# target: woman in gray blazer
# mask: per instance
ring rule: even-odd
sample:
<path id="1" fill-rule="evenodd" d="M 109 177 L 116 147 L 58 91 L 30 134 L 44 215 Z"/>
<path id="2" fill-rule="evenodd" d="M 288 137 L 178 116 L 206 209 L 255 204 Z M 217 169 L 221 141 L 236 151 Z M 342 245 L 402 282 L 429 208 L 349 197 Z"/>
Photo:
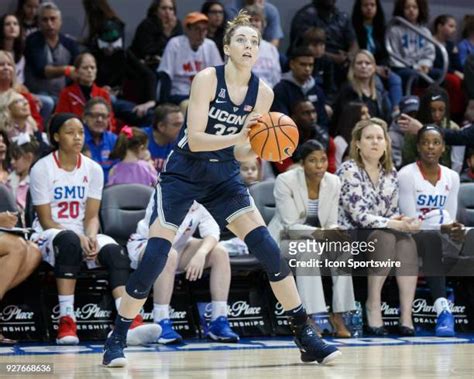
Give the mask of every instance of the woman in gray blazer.
<path id="1" fill-rule="evenodd" d="M 337 228 L 339 194 L 341 185 L 338 177 L 327 172 L 328 160 L 324 147 L 317 140 L 309 140 L 300 146 L 301 166 L 293 169 L 279 175 L 276 179 L 274 191 L 276 206 L 276 212 L 269 225 L 269 231 L 281 246 L 282 238 L 285 234 L 292 239 L 314 239 L 313 233 L 319 229 L 333 229 Z M 342 313 L 355 309 L 354 294 L 351 276 L 333 276 L 333 300 L 330 321 L 334 328 L 338 337 L 350 337 L 351 335 L 344 324 Z M 296 269 L 296 279 L 300 295 L 308 313 L 312 314 L 327 311 L 321 277 L 317 268 L 312 268 L 310 273 Z M 311 251 L 306 258 L 300 254 L 295 258 L 307 260 L 316 257 L 316 253 Z"/>

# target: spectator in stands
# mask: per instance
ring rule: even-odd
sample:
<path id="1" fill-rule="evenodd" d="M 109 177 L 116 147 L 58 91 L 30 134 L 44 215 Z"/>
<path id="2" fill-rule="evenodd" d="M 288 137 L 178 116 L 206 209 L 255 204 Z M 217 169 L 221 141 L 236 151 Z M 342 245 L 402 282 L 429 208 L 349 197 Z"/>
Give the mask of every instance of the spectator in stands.
<path id="1" fill-rule="evenodd" d="M 250 161 L 239 162 L 240 168 L 240 175 L 245 185 L 249 187 L 258 182 L 261 181 L 260 168 L 261 165 L 258 159 L 248 160 Z"/>
<path id="2" fill-rule="evenodd" d="M 23 84 L 25 80 L 25 74 L 24 39 L 21 27 L 17 18 L 14 14 L 9 14 L 7 13 L 0 18 L 0 49 L 9 52 L 14 58 L 16 69 L 16 83 Z"/>
<path id="3" fill-rule="evenodd" d="M 421 232 L 414 235 L 417 246 L 418 254 L 423 258 L 423 271 L 434 301 L 434 308 L 437 314 L 437 320 L 435 330 L 437 337 L 454 337 L 454 319 L 447 300 L 446 279 L 444 275 L 443 255 L 454 249 L 458 255 L 459 251 L 452 243 L 462 241 L 464 234 L 463 230 L 464 226 L 456 221 L 458 196 L 460 181 L 458 173 L 439 163 L 441 157 L 445 148 L 442 129 L 434 125 L 426 125 L 417 133 L 417 145 L 419 160 L 402 168 L 399 173 L 400 195 L 399 203 L 401 212 L 406 216 L 416 218 L 421 221 Z"/>
<path id="4" fill-rule="evenodd" d="M 109 171 L 115 162 L 110 157 L 110 152 L 114 149 L 117 139 L 117 135 L 109 131 L 109 123 L 111 111 L 110 105 L 103 97 L 97 97 L 89 100 L 85 105 L 82 119 L 85 125 L 84 130 L 85 146 L 87 146 L 90 152 L 90 157 L 102 167 L 104 174 L 104 182 L 107 182 Z"/>
<path id="5" fill-rule="evenodd" d="M 447 129 L 460 130 L 459 126 L 450 119 L 449 100 L 449 96 L 444 89 L 435 85 L 431 85 L 424 93 L 420 100 L 420 107 L 417 119 L 424 125 L 431 124 L 435 124 L 444 130 Z M 461 171 L 464 160 L 465 147 L 461 146 L 447 146 L 444 151 L 440 160 L 443 165 L 449 167 L 458 173 Z M 416 159 L 417 150 L 415 137 L 410 135 L 405 135 L 405 139 L 403 151 L 403 164 L 405 165 L 414 162 Z"/>
<path id="6" fill-rule="evenodd" d="M 339 10 L 336 6 L 336 0 L 312 0 L 311 3 L 298 10 L 292 20 L 291 25 L 290 40 L 291 46 L 309 27 L 319 27 L 324 29 L 326 33 L 326 54 L 335 64 L 337 82 L 339 85 L 341 78 L 345 77 L 350 58 L 357 49 L 357 43 L 352 25 L 350 19 L 346 13 Z"/>
<path id="7" fill-rule="evenodd" d="M 38 30 L 38 9 L 42 1 L 43 0 L 18 0 L 16 12 L 17 17 L 20 22 L 25 35 L 24 36 L 25 38 Z"/>
<path id="8" fill-rule="evenodd" d="M 66 79 L 74 76 L 75 69 L 72 65 L 76 56 L 79 54 L 79 48 L 77 42 L 66 36 L 60 33 L 62 23 L 61 12 L 57 6 L 51 2 L 46 2 L 41 4 L 38 11 L 39 25 L 40 30 L 31 34 L 26 40 L 25 53 L 26 62 L 25 77 L 25 82 L 30 91 L 37 94 L 43 104 L 42 113 L 43 118 L 46 119 L 50 116 L 45 112 L 53 109 L 61 90 L 66 86 Z"/>
<path id="9" fill-rule="evenodd" d="M 300 234 L 297 238 L 314 238 L 312 233 L 319 229 L 327 230 L 337 228 L 338 207 L 340 187 L 340 182 L 338 177 L 327 172 L 328 164 L 328 158 L 324 146 L 316 140 L 311 139 L 303 143 L 300 147 L 301 166 L 288 171 L 280 175 L 276 178 L 274 190 L 276 209 L 274 216 L 269 224 L 269 231 L 279 244 L 282 239 L 282 235 L 286 235 L 293 239 L 292 232 Z M 333 275 L 333 304 L 330 319 L 338 336 L 347 338 L 352 335 L 345 326 L 342 314 L 355 308 L 352 280 L 351 276 L 341 276 Z M 307 272 L 305 276 L 297 270 L 296 275 L 298 290 L 303 303 L 309 314 L 326 312 L 327 308 L 324 299 L 324 294 L 320 272 Z"/>
<path id="10" fill-rule="evenodd" d="M 337 123 L 333 132 L 330 134 L 334 136 L 334 143 L 336 147 L 335 160 L 336 169 L 340 167 L 345 157 L 349 156 L 349 147 L 352 137 L 352 131 L 357 122 L 371 118 L 367 105 L 358 101 L 351 101 L 343 106 L 341 115 L 337 119 Z"/>
<path id="11" fill-rule="evenodd" d="M 401 78 L 389 69 L 389 56 L 385 46 L 385 17 L 383 9 L 379 0 L 356 0 L 354 4 L 352 15 L 352 22 L 356 35 L 359 48 L 367 50 L 373 54 L 377 64 L 376 71 L 378 76 L 388 90 L 391 102 L 396 111 L 398 106 L 403 94 Z"/>
<path id="12" fill-rule="evenodd" d="M 24 96 L 12 89 L 0 95 L 0 129 L 5 130 L 11 143 L 14 142 L 19 136 L 25 133 L 34 136 L 38 129 L 35 120 L 31 117 L 31 113 L 28 101 L 26 100 Z"/>
<path id="13" fill-rule="evenodd" d="M 183 34 L 183 29 L 181 24 L 176 15 L 176 0 L 152 0 L 147 12 L 147 17 L 138 25 L 130 48 L 137 57 L 142 60 L 154 71 L 155 71 L 161 59 L 166 45 L 170 38 Z"/>
<path id="14" fill-rule="evenodd" d="M 0 129 L 0 184 L 6 183 L 10 172 L 9 169 L 10 163 L 9 165 L 10 154 L 9 156 L 10 148 L 9 149 L 10 143 L 6 131 Z"/>
<path id="15" fill-rule="evenodd" d="M 318 117 L 318 123 L 327 128 L 328 126 L 328 116 L 325 107 L 325 95 L 322 89 L 317 85 L 315 80 L 312 75 L 314 64 L 314 58 L 312 52 L 306 47 L 302 46 L 293 49 L 289 58 L 289 63 L 290 71 L 282 75 L 282 79 L 274 88 L 274 100 L 271 110 L 286 114 L 290 114 L 291 110 L 297 102 L 307 99 L 312 102 L 316 110 Z"/>
<path id="16" fill-rule="evenodd" d="M 74 304 L 74 296 L 77 275 L 84 262 L 89 269 L 103 266 L 108 272 L 111 291 L 118 308 L 129 274 L 130 260 L 120 246 L 110 237 L 99 233 L 99 210 L 103 187 L 103 174 L 99 165 L 81 154 L 84 142 L 84 134 L 82 122 L 74 114 L 58 113 L 53 116 L 49 124 L 48 132 L 53 151 L 36 162 L 30 170 L 30 189 L 32 201 L 37 215 L 33 223 L 35 232 L 32 236 L 32 241 L 41 241 L 40 248 L 44 260 L 53 267 L 57 285 L 60 311 L 58 332 L 56 342 L 60 344 L 78 344 Z M 160 330 L 152 325 L 147 327 L 142 325 L 142 319 L 139 314 L 134 321 L 134 327 L 127 337 L 129 345 L 155 341 Z"/>
<path id="17" fill-rule="evenodd" d="M 225 9 L 228 18 L 232 19 L 236 17 L 240 10 L 247 6 L 257 4 L 264 7 L 264 11 L 266 23 L 265 27 L 263 31 L 262 38 L 267 41 L 278 47 L 280 41 L 284 36 L 281 24 L 278 8 L 266 0 L 232 0 L 227 4 Z"/>
<path id="18" fill-rule="evenodd" d="M 110 93 L 114 111 L 117 117 L 126 123 L 133 125 L 143 125 L 151 122 L 152 109 L 156 104 L 155 100 L 156 90 L 156 77 L 150 69 L 136 57 L 130 49 L 125 49 L 125 37 L 124 32 L 125 24 L 111 7 L 106 0 L 83 0 L 84 8 L 89 32 L 85 44 L 96 59 L 97 67 L 97 84 L 106 88 Z"/>
<path id="19" fill-rule="evenodd" d="M 0 265 L 2 273 L 0 276 L 0 301 L 3 299 L 7 291 L 13 288 L 27 279 L 41 262 L 41 254 L 36 245 L 30 242 L 26 242 L 23 238 L 8 232 L 0 231 Z M 11 228 L 15 227 L 18 221 L 18 215 L 10 212 L 0 212 L 0 228 Z M 7 338 L 0 333 L 0 345 L 9 344 L 13 344 L 18 342 Z"/>
<path id="20" fill-rule="evenodd" d="M 463 69 L 459 57 L 459 51 L 456 45 L 453 41 L 456 35 L 456 21 L 454 17 L 450 15 L 439 15 L 434 22 L 434 38 L 445 47 L 448 54 L 448 70 L 444 80 L 444 84 L 449 94 L 450 100 L 450 109 L 452 117 L 458 121 L 462 121 L 466 103 L 465 97 L 463 93 L 462 84 L 464 78 Z M 440 49 L 436 46 L 436 54 L 433 68 L 443 69 L 443 57 Z"/>
<path id="21" fill-rule="evenodd" d="M 182 336 L 173 329 L 169 309 L 175 278 L 176 272 L 185 272 L 186 280 L 195 281 L 201 278 L 205 269 L 210 267 L 210 289 L 212 304 L 212 316 L 207 332 L 207 338 L 217 342 L 239 342 L 239 336 L 232 331 L 227 319 L 228 307 L 227 301 L 231 279 L 231 272 L 228 251 L 219 243 L 220 235 L 219 226 L 206 209 L 201 204 L 194 202 L 180 226 L 174 239 L 165 267 L 153 285 L 153 318 L 155 323 L 161 325 L 162 333 L 157 342 L 165 344 L 179 343 L 183 340 Z M 131 235 L 127 245 L 132 267 L 136 268 L 142 257 L 147 241 L 150 219 L 156 196 L 154 194 L 150 200 L 145 217 L 138 224 L 136 233 Z M 200 239 L 192 236 L 199 227 Z"/>
<path id="22" fill-rule="evenodd" d="M 467 167 L 462 173 L 460 178 L 461 182 L 474 182 L 474 149 L 470 148 L 466 153 L 466 163 Z"/>
<path id="23" fill-rule="evenodd" d="M 375 240 L 375 250 L 370 257 L 379 261 L 385 261 L 389 259 L 400 261 L 402 266 L 396 271 L 400 302 L 400 327 L 399 331 L 401 335 L 414 335 L 412 316 L 412 305 L 416 289 L 418 261 L 415 242 L 406 232 L 412 232 L 419 229 L 419 221 L 400 214 L 399 207 L 399 189 L 397 173 L 391 159 L 391 147 L 386 124 L 383 120 L 372 118 L 357 123 L 353 131 L 350 149 L 351 160 L 343 162 L 337 173 L 341 181 L 341 194 L 339 202 L 339 224 L 344 228 L 355 229 L 359 240 L 371 242 Z M 383 324 L 381 312 L 381 294 L 383 285 L 390 269 L 369 269 L 368 284 L 368 296 L 366 304 L 367 320 L 367 330 L 369 334 L 384 336 L 388 333 Z M 359 230 L 368 228 L 384 230 Z"/>
<path id="24" fill-rule="evenodd" d="M 281 80 L 281 71 L 279 53 L 276 47 L 265 40 L 261 40 L 260 42 L 258 58 L 252 70 L 256 75 L 272 88 Z M 262 33 L 266 23 L 264 11 L 264 8 L 255 4 L 245 8 L 251 17 L 251 21 L 255 28 L 257 28 Z"/>
<path id="25" fill-rule="evenodd" d="M 351 101 L 360 101 L 367 105 L 371 116 L 383 119 L 385 122 L 389 122 L 391 117 L 391 104 L 387 92 L 382 88 L 376 85 L 376 63 L 373 55 L 366 50 L 360 50 L 354 57 L 349 69 L 348 76 L 348 80 L 340 90 L 334 105 L 334 117 L 333 122 L 337 125 L 339 117 L 343 114 L 342 109 L 344 105 Z"/>
<path id="26" fill-rule="evenodd" d="M 459 42 L 458 46 L 459 52 L 459 58 L 462 66 L 464 66 L 466 62 L 467 56 L 474 54 L 474 15 L 466 15 L 464 18 L 464 24 L 462 34 L 463 39 Z"/>
<path id="27" fill-rule="evenodd" d="M 27 134 L 23 134 L 18 140 L 11 145 L 11 163 L 12 171 L 9 176 L 7 184 L 11 189 L 16 201 L 17 207 L 20 213 L 22 219 L 24 219 L 24 213 L 26 206 L 27 195 L 29 188 L 30 177 L 29 176 L 29 171 L 33 163 L 36 159 L 37 154 L 39 150 L 39 143 L 31 136 Z"/>
<path id="28" fill-rule="evenodd" d="M 164 103 L 155 108 L 154 115 L 153 125 L 145 128 L 142 130 L 148 135 L 148 150 L 150 151 L 154 166 L 159 174 L 162 170 L 167 158 L 174 146 L 180 130 L 184 122 L 184 117 L 180 109 L 176 104 Z"/>
<path id="29" fill-rule="evenodd" d="M 220 53 L 222 59 L 226 58 L 225 57 L 223 49 L 223 40 L 225 28 L 226 16 L 224 7 L 220 1 L 205 1 L 201 8 L 201 13 L 205 14 L 208 18 L 208 27 L 207 38 L 208 38 L 214 41 Z"/>
<path id="30" fill-rule="evenodd" d="M 436 80 L 442 75 L 441 71 L 433 66 L 435 58 L 435 48 L 433 44 L 429 42 L 421 35 L 402 25 L 396 25 L 387 30 L 387 35 L 391 43 L 395 54 L 404 59 L 409 64 L 409 68 L 394 58 L 391 58 L 391 67 L 402 79 L 404 89 L 411 77 L 419 78 L 418 73 L 422 73 L 427 75 Z M 422 31 L 426 36 L 432 36 L 430 30 L 424 25 L 429 21 L 428 4 L 426 0 L 397 0 L 394 7 L 393 16 L 401 17 Z"/>
<path id="31" fill-rule="evenodd" d="M 32 115 L 36 122 L 39 129 L 42 130 L 43 126 L 43 120 L 39 112 L 39 108 L 38 104 L 39 100 L 31 94 L 25 86 L 16 84 L 16 80 L 15 65 L 13 58 L 7 51 L 0 50 L 0 97 L 6 92 L 8 92 L 11 88 L 22 94 L 28 101 Z"/>
<path id="32" fill-rule="evenodd" d="M 165 75 L 164 80 L 169 90 L 168 101 L 178 104 L 189 98 L 191 83 L 195 75 L 204 68 L 212 66 L 219 65 L 223 63 L 215 43 L 211 40 L 206 38 L 207 32 L 208 18 L 204 14 L 197 12 L 190 12 L 184 20 L 185 35 L 175 37 L 170 40 L 166 47 L 159 66 L 158 72 Z"/>
<path id="33" fill-rule="evenodd" d="M 119 162 L 111 168 L 108 179 L 107 186 L 118 184 L 126 184 L 130 183 L 141 184 L 149 186 L 155 186 L 157 178 L 157 172 L 145 161 L 148 141 L 147 134 L 137 127 L 132 127 L 126 126 L 121 129 L 118 139 L 114 148 L 110 155 L 110 159 L 119 160 Z"/>
<path id="34" fill-rule="evenodd" d="M 101 97 L 112 107 L 109 92 L 105 89 L 96 85 L 95 82 L 97 75 L 97 68 L 96 61 L 93 55 L 89 53 L 81 53 L 76 58 L 74 62 L 75 72 L 76 79 L 74 83 L 68 86 L 61 91 L 56 109 L 56 113 L 73 113 L 80 117 L 82 117 L 86 103 L 91 99 L 97 97 Z M 116 122 L 112 112 L 108 121 L 112 130 L 115 130 Z"/>
<path id="35" fill-rule="evenodd" d="M 392 157 L 394 164 L 397 169 L 401 168 L 403 164 L 403 154 L 405 142 L 405 136 L 400 126 L 400 120 L 403 125 L 403 121 L 408 117 L 413 118 L 417 117 L 420 105 L 420 99 L 416 96 L 404 96 L 399 105 L 400 114 L 393 120 L 391 124 L 389 129 L 389 133 L 392 143 Z"/>
<path id="36" fill-rule="evenodd" d="M 334 63 L 326 55 L 326 33 L 324 29 L 319 27 L 311 27 L 306 30 L 299 40 L 295 42 L 294 46 L 307 46 L 313 54 L 315 60 L 312 74 L 316 81 L 316 84 L 322 88 L 324 92 L 328 102 L 332 103 L 333 98 L 337 91 L 334 75 Z"/>

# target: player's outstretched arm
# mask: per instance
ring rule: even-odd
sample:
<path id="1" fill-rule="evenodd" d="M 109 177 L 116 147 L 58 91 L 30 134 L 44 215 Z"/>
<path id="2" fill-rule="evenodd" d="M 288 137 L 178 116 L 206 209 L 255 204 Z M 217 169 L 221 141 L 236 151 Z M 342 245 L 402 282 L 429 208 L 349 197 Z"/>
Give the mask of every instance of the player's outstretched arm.
<path id="1" fill-rule="evenodd" d="M 198 73 L 194 79 L 191 88 L 190 100 L 188 110 L 187 120 L 188 128 L 188 141 L 190 150 L 194 152 L 205 151 L 214 151 L 223 149 L 244 142 L 246 138 L 243 133 L 228 135 L 219 135 L 209 134 L 205 132 L 208 119 L 209 106 L 214 97 L 217 85 L 217 80 L 214 68 L 207 68 Z"/>

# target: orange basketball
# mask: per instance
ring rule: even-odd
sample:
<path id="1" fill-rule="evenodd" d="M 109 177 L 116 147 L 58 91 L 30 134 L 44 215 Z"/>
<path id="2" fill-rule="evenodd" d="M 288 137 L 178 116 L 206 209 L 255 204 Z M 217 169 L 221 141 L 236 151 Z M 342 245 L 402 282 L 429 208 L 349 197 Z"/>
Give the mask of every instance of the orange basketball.
<path id="1" fill-rule="evenodd" d="M 250 143 L 254 152 L 261 158 L 268 161 L 280 162 L 287 158 L 292 156 L 298 144 L 299 137 L 298 128 L 292 119 L 287 115 L 277 112 L 270 112 L 263 115 L 260 121 L 251 128 L 249 135 Z"/>

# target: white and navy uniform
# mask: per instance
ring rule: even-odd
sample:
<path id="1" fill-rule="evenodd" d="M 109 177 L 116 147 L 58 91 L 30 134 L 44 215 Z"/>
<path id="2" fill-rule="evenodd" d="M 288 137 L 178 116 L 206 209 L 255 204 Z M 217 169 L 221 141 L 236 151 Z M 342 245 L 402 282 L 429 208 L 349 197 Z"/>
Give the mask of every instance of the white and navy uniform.
<path id="1" fill-rule="evenodd" d="M 184 220 L 180 226 L 172 244 L 172 248 L 176 250 L 179 255 L 187 246 L 189 241 L 194 240 L 193 235 L 198 227 L 200 235 L 203 238 L 210 236 L 219 241 L 220 237 L 220 233 L 219 226 L 207 210 L 201 204 L 194 202 L 188 212 Z M 138 222 L 136 233 L 131 235 L 127 243 L 127 249 L 131 262 L 131 267 L 136 270 L 141 255 L 144 251 L 148 238 L 150 219 L 155 207 L 155 196 L 152 196 L 146 210 L 145 218 Z"/>
<path id="2" fill-rule="evenodd" d="M 441 225 L 451 223 L 456 219 L 458 195 L 460 184 L 460 179 L 458 174 L 453 170 L 439 164 L 438 177 L 435 187 L 426 179 L 418 162 L 407 165 L 400 170 L 398 176 L 400 189 L 399 200 L 399 204 L 401 213 L 409 217 L 415 217 L 421 221 L 421 229 L 428 230 L 439 230 Z"/>
<path id="3" fill-rule="evenodd" d="M 209 211 L 221 228 L 234 220 L 238 216 L 255 208 L 249 193 L 240 176 L 239 164 L 235 159 L 233 146 L 216 151 L 202 152 L 192 152 L 189 147 L 188 140 L 187 119 L 181 131 L 174 149 L 170 154 L 157 186 L 155 202 L 156 206 L 150 218 L 150 225 L 158 217 L 163 226 L 176 231 L 186 215 L 194 200 L 200 203 Z M 218 135 L 227 135 L 236 134 L 240 132 L 248 116 L 254 109 L 258 95 L 259 81 L 258 77 L 252 74 L 248 84 L 248 89 L 244 101 L 239 105 L 233 104 L 226 85 L 223 65 L 215 67 L 217 82 L 215 97 L 209 106 L 208 122 L 204 133 Z"/>
<path id="4" fill-rule="evenodd" d="M 52 220 L 61 225 L 67 230 L 71 230 L 78 234 L 84 234 L 84 222 L 86 203 L 89 198 L 101 200 L 104 180 L 102 168 L 95 162 L 80 153 L 74 171 L 67 171 L 61 168 L 56 151 L 40 159 L 32 168 L 30 174 L 30 190 L 32 202 L 34 206 L 50 204 Z M 55 236 L 63 230 L 51 228 L 44 231 L 37 216 L 32 224 L 35 232 L 32 236 L 32 241 L 38 244 L 44 260 L 54 267 L 55 261 L 53 243 Z M 111 243 L 116 244 L 115 240 L 108 236 L 99 234 L 97 238 L 99 251 L 103 246 Z M 92 261 L 86 261 L 89 268 L 97 267 L 96 263 Z"/>

